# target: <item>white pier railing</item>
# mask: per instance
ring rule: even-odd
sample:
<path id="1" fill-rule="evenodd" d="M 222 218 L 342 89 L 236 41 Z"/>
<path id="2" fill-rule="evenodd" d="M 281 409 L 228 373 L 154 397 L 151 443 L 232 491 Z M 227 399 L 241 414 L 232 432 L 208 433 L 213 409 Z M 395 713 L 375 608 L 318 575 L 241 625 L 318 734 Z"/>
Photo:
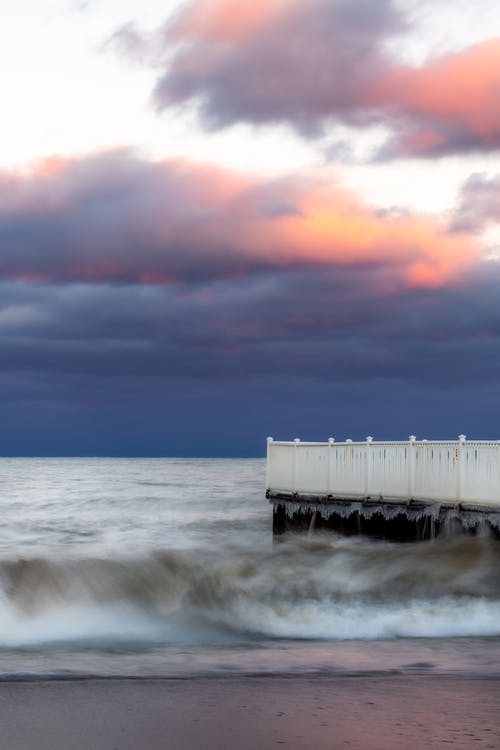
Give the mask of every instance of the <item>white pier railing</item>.
<path id="1" fill-rule="evenodd" d="M 266 488 L 269 497 L 278 494 L 340 498 L 368 498 L 390 500 L 421 500 L 454 503 L 468 503 L 500 507 L 500 441 L 468 441 L 462 434 L 457 441 L 417 441 L 414 435 L 407 441 L 376 442 L 370 436 L 364 442 L 336 442 L 332 437 L 326 442 L 301 442 L 298 438 L 291 442 L 274 441 L 271 437 L 267 442 L 267 465 Z"/>

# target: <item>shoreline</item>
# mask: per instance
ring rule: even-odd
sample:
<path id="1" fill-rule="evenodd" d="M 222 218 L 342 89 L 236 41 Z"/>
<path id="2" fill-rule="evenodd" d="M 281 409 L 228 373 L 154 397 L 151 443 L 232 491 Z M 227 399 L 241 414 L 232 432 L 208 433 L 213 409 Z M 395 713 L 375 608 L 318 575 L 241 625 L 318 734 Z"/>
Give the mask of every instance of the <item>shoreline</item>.
<path id="1" fill-rule="evenodd" d="M 198 747 L 214 750 L 236 747 L 240 750 L 274 747 L 280 743 L 293 750 L 332 750 L 354 748 L 358 750 L 397 750 L 406 744 L 414 750 L 443 747 L 446 743 L 459 750 L 475 747 L 499 750 L 500 744 L 500 678 L 490 675 L 483 676 L 424 673 L 401 674 L 283 675 L 184 677 L 79 677 L 59 675 L 48 679 L 0 679 L 0 712 L 3 746 L 12 750 L 52 750 L 56 747 L 84 750 L 95 747 L 101 750 L 187 750 Z"/>
<path id="2" fill-rule="evenodd" d="M 212 671 L 183 674 L 179 672 L 168 674 L 142 674 L 112 673 L 106 674 L 69 672 L 65 674 L 49 673 L 16 673 L 0 675 L 0 686 L 12 683 L 79 683 L 94 682 L 98 683 L 115 682 L 145 683 L 204 682 L 226 682 L 269 681 L 324 680 L 339 681 L 350 679 L 373 679 L 380 680 L 398 678 L 420 678 L 498 681 L 500 685 L 500 670 L 489 672 L 453 671 L 436 671 L 423 665 L 405 669 L 355 670 L 343 671 L 315 670 L 295 672 L 279 671 Z"/>

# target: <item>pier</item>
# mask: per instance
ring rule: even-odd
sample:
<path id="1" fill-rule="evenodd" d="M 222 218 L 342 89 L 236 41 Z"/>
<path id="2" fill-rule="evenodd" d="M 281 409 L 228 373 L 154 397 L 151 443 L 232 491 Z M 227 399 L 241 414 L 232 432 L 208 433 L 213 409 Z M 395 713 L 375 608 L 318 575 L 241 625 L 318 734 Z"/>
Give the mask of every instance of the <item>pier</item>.
<path id="1" fill-rule="evenodd" d="M 288 531 L 332 530 L 346 535 L 363 534 L 400 541 L 427 540 L 441 534 L 463 533 L 492 535 L 500 538 L 500 441 L 468 441 L 463 434 L 456 440 L 435 441 L 418 440 L 413 435 L 406 441 L 376 441 L 371 437 L 358 443 L 348 439 L 340 443 L 329 437 L 327 442 L 279 441 L 267 438 L 266 496 L 273 505 L 273 534 L 280 535 Z"/>

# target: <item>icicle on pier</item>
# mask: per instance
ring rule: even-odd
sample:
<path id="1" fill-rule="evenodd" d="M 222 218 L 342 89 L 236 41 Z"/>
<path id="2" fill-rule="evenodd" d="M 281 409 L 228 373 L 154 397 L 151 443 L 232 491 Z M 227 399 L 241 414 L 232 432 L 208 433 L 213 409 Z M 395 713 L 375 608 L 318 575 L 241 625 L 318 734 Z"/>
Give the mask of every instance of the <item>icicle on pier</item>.
<path id="1" fill-rule="evenodd" d="M 427 540 L 441 534 L 467 533 L 476 535 L 487 534 L 500 538 L 500 441 L 468 441 L 463 434 L 455 441 L 418 441 L 414 435 L 407 441 L 377 442 L 371 437 L 361 442 L 336 442 L 332 437 L 326 442 L 303 442 L 298 439 L 288 442 L 267 439 L 266 496 L 273 505 L 273 534 L 279 535 L 289 531 L 328 529 L 347 535 L 363 534 L 401 541 Z"/>

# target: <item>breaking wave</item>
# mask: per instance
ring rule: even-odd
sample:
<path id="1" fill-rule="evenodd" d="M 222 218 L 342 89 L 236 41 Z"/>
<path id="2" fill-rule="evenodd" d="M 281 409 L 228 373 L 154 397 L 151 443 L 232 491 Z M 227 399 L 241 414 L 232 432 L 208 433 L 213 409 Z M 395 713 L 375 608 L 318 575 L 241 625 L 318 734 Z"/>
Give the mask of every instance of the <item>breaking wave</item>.
<path id="1" fill-rule="evenodd" d="M 221 549 L 155 550 L 133 556 L 45 556 L 0 560 L 0 648 L 32 648 L 43 644 L 67 648 L 87 645 L 109 647 L 116 645 L 245 643 L 270 639 L 377 639 L 397 637 L 487 636 L 500 634 L 500 544 L 495 540 L 463 537 L 404 545 L 356 538 L 342 539 L 317 535 L 311 539 L 300 538 L 276 544 L 272 549 L 253 551 L 246 547 L 229 546 Z"/>

